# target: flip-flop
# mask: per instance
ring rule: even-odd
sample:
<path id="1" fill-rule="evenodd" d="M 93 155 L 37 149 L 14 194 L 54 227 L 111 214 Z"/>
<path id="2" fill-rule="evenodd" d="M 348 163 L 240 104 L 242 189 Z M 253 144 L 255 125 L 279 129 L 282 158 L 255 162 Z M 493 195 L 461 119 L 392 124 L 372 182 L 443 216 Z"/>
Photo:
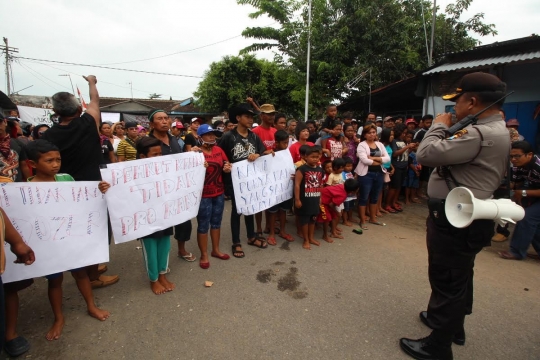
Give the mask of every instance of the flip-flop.
<path id="1" fill-rule="evenodd" d="M 366 225 L 362 224 L 360 224 L 360 228 L 363 230 L 368 230 L 368 227 Z"/>
<path id="2" fill-rule="evenodd" d="M 268 237 L 267 240 L 268 245 L 275 246 L 277 245 L 276 239 L 273 237 Z"/>
<path id="3" fill-rule="evenodd" d="M 295 241 L 294 240 L 294 239 L 292 235 L 288 234 L 284 235 L 279 235 L 279 237 L 289 242 Z"/>
<path id="4" fill-rule="evenodd" d="M 178 253 L 178 257 L 182 258 L 183 259 L 188 262 L 194 262 L 196 259 L 196 257 L 191 253 L 188 254 L 184 255 L 183 256 L 179 254 Z"/>
<path id="5" fill-rule="evenodd" d="M 386 224 L 381 222 L 373 222 L 371 221 L 368 223 L 380 226 L 386 226 Z"/>
<path id="6" fill-rule="evenodd" d="M 383 209 L 389 213 L 395 214 L 397 211 L 393 208 L 390 206 L 388 206 Z"/>

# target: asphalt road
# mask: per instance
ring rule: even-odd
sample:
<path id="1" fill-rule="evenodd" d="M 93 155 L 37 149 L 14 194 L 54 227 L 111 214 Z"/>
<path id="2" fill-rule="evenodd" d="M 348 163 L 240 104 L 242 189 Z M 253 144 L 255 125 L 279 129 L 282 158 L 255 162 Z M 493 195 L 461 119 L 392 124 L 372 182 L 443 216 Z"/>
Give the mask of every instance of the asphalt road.
<path id="1" fill-rule="evenodd" d="M 386 227 L 371 226 L 362 236 L 343 226 L 345 239 L 307 251 L 302 249 L 299 239 L 290 244 L 279 238 L 278 246 L 262 250 L 245 245 L 246 258 L 225 261 L 212 258 L 209 270 L 200 269 L 197 262 L 189 263 L 176 257 L 176 244 L 171 254 L 169 279 L 178 286 L 173 292 L 157 296 L 150 291 L 137 241 L 112 246 L 108 273 L 121 275 L 119 284 L 94 291 L 98 305 L 112 313 L 109 320 L 100 322 L 86 315 L 84 303 L 70 276 L 66 276 L 64 286 L 66 325 L 61 339 L 49 342 L 44 337 L 53 320 L 47 297 L 46 279 L 36 279 L 36 284 L 21 293 L 19 333 L 29 339 L 33 348 L 21 358 L 34 359 L 353 359 L 409 359 L 399 350 L 398 340 L 402 337 L 425 337 L 430 331 L 418 320 L 418 313 L 426 308 L 430 291 L 427 276 L 427 257 L 425 245 L 425 206 L 410 206 L 403 214 L 385 216 Z M 476 260 L 474 313 L 466 319 L 467 344 L 463 347 L 453 346 L 455 359 L 540 359 L 540 262 L 528 260 L 522 262 L 501 260 L 495 251 L 508 245 L 504 243 L 481 251 Z M 224 215 L 223 250 L 230 253 L 229 212 Z M 198 255 L 196 241 L 192 240 L 187 249 Z M 215 282 L 211 288 L 204 287 L 205 280 Z M 292 232 L 292 217 L 287 228 Z"/>

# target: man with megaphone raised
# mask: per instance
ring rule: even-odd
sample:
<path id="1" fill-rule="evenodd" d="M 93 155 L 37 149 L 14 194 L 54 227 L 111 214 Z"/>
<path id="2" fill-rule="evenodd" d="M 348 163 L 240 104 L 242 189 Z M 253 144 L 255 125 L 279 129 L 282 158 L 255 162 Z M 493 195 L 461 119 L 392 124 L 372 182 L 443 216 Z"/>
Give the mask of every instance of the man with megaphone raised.
<path id="1" fill-rule="evenodd" d="M 475 72 L 463 76 L 452 95 L 443 96 L 443 100 L 455 101 L 455 111 L 458 122 L 454 124 L 450 113 L 438 115 L 417 150 L 417 161 L 423 165 L 435 168 L 428 181 L 428 205 L 430 214 L 427 220 L 428 275 L 432 291 L 427 310 L 420 313 L 420 320 L 433 330 L 428 337 L 416 340 L 402 338 L 399 343 L 403 351 L 415 359 L 453 359 L 451 346 L 453 342 L 459 345 L 465 345 L 464 317 L 472 312 L 473 292 L 473 269 L 476 254 L 485 246 L 489 246 L 494 232 L 494 222 L 490 220 L 474 220 L 468 227 L 456 228 L 450 224 L 445 213 L 445 199 L 453 188 L 461 186 L 469 189 L 476 199 L 490 199 L 498 187 L 508 166 L 510 139 L 499 111 L 506 96 L 506 84 L 495 76 L 487 73 Z"/>

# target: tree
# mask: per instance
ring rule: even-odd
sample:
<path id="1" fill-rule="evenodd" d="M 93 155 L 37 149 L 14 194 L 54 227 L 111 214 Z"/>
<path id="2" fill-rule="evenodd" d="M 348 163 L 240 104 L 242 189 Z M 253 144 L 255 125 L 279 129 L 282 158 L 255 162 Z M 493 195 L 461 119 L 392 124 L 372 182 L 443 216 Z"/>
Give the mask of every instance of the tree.
<path id="1" fill-rule="evenodd" d="M 256 10 L 249 16 L 255 19 L 265 14 L 278 24 L 278 28 L 266 27 L 251 27 L 244 30 L 243 36 L 259 41 L 241 50 L 242 54 L 263 49 L 276 50 L 276 61 L 299 75 L 299 79 L 305 78 L 307 40 L 310 33 L 311 49 L 310 94 L 310 114 L 320 114 L 326 104 L 336 99 L 342 100 L 368 90 L 369 83 L 365 79 L 359 82 L 355 91 L 346 85 L 370 68 L 374 88 L 413 76 L 422 69 L 427 67 L 427 47 L 424 30 L 431 28 L 432 5 L 430 1 L 418 0 L 312 0 L 312 19 L 311 33 L 307 27 L 307 0 L 236 0 L 240 5 L 252 5 Z M 438 15 L 436 21 L 437 29 L 434 50 L 434 59 L 438 59 L 445 53 L 469 49 L 477 45 L 478 41 L 471 37 L 470 33 L 485 36 L 496 33 L 494 25 L 483 24 L 483 14 L 477 14 L 464 22 L 460 20 L 461 15 L 470 5 L 473 0 L 457 0 L 455 4 L 450 4 L 445 12 Z M 305 85 L 302 80 L 296 87 L 297 93 Z"/>
<path id="2" fill-rule="evenodd" d="M 296 74 L 274 62 L 258 59 L 252 55 L 245 55 L 241 56 L 226 56 L 221 61 L 212 63 L 205 73 L 194 94 L 198 106 L 205 110 L 218 111 L 224 111 L 234 104 L 244 102 L 247 97 L 252 97 L 261 104 L 266 103 L 279 104 L 278 110 L 296 115 L 302 108 L 299 104 L 303 100 L 303 96 L 296 95 L 295 88 L 297 84 Z"/>

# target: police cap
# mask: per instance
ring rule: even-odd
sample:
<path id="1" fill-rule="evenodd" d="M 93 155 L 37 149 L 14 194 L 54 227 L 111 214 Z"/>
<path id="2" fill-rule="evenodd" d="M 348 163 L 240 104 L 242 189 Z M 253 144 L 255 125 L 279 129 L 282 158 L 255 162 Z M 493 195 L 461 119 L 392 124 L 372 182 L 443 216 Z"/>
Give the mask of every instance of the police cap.
<path id="1" fill-rule="evenodd" d="M 482 92 L 488 92 L 499 93 L 502 97 L 506 92 L 506 84 L 494 75 L 482 72 L 475 72 L 463 76 L 454 92 L 443 96 L 443 100 L 456 101 L 456 99 L 464 93 L 471 92 L 479 93 Z"/>

